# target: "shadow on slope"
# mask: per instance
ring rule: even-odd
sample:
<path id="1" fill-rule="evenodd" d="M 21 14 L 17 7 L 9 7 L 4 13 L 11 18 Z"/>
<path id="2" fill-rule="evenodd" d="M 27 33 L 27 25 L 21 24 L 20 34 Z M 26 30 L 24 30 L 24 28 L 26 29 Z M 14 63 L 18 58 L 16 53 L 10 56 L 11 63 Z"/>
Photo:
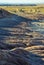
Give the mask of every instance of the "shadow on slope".
<path id="1" fill-rule="evenodd" d="M 3 18 L 11 15 L 11 13 L 1 8 L 0 9 L 0 18 Z"/>
<path id="2" fill-rule="evenodd" d="M 42 60 L 40 56 L 37 55 L 27 51 L 23 49 L 14 49 L 10 51 L 9 50 L 7 51 L 8 50 L 4 51 L 0 51 L 0 65 L 44 65 L 44 61 Z"/>

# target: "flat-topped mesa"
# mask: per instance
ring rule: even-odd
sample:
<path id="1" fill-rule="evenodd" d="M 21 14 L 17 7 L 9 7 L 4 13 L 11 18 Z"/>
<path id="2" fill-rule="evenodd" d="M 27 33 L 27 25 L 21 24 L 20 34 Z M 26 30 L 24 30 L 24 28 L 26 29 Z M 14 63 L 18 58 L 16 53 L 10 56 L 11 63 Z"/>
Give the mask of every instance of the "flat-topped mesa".
<path id="1" fill-rule="evenodd" d="M 1 8 L 0 9 L 0 18 L 1 18 L 11 15 L 9 14 L 12 14 L 7 11 Z"/>

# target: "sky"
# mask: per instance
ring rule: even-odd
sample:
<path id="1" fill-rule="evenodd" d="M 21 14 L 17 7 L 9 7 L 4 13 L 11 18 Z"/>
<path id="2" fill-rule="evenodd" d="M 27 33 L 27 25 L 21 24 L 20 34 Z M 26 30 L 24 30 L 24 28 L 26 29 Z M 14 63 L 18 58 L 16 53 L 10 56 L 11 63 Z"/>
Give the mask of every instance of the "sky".
<path id="1" fill-rule="evenodd" d="M 0 4 L 42 4 L 43 3 L 44 5 L 44 0 L 0 0 Z"/>

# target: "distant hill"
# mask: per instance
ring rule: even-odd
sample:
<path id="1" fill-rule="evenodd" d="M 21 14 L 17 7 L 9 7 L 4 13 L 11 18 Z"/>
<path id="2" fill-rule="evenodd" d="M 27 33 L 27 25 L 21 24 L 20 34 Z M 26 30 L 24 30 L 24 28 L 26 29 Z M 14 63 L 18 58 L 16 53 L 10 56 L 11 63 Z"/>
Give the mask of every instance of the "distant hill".
<path id="1" fill-rule="evenodd" d="M 36 6 L 36 4 L 0 4 L 0 6 Z"/>

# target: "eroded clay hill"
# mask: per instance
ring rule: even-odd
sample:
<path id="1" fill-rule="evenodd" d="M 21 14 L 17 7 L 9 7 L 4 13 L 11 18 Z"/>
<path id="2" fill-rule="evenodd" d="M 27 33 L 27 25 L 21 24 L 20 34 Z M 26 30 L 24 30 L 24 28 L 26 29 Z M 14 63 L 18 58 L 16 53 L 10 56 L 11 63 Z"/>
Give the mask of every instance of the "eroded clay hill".
<path id="1" fill-rule="evenodd" d="M 0 19 L 0 65 L 44 65 L 44 34 L 38 33 L 40 32 L 33 31 L 32 27 L 30 26 L 33 26 L 31 22 L 35 21 L 30 19 L 29 19 L 13 14 L 15 15 L 12 15 L 9 17 L 4 18 Z M 6 11 L 3 11 L 5 12 L 5 16 L 6 14 L 7 16 Z"/>

